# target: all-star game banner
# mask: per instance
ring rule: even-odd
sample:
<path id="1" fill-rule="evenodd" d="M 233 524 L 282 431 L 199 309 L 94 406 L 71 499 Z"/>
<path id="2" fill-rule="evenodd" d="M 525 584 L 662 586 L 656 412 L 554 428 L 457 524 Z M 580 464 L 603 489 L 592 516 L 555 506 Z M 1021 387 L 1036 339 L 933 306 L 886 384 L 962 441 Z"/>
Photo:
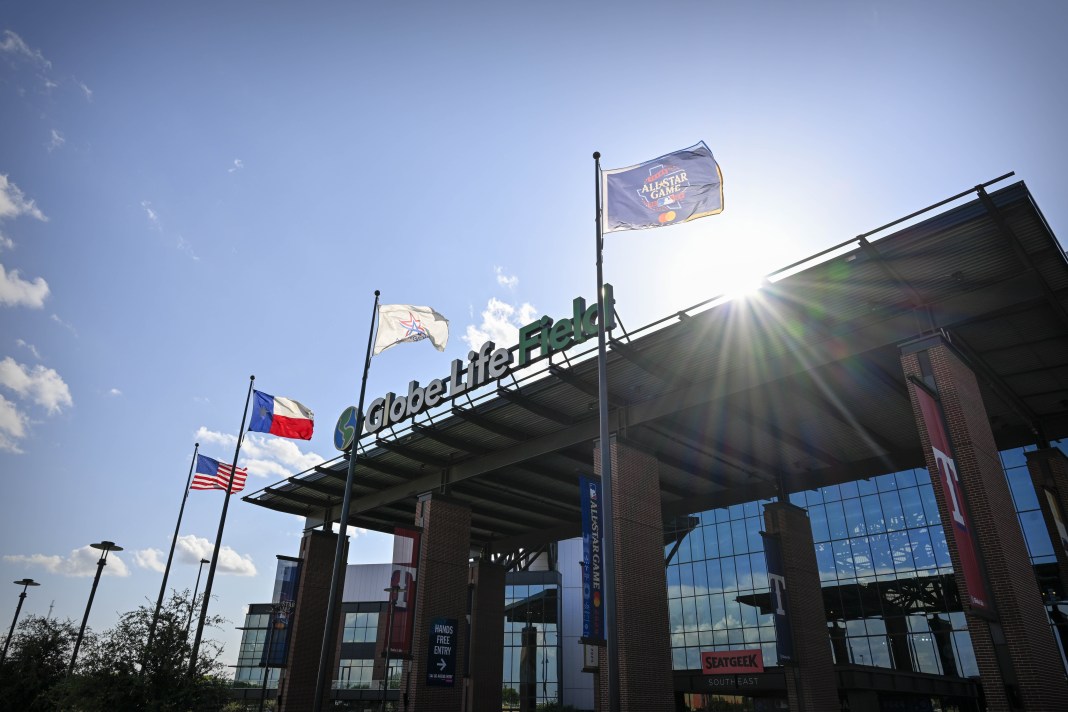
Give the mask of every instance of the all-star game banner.
<path id="1" fill-rule="evenodd" d="M 580 476 L 582 519 L 583 553 L 583 625 L 582 642 L 589 644 L 597 644 L 604 642 L 603 571 L 603 555 L 601 489 L 600 481 Z"/>
<path id="2" fill-rule="evenodd" d="M 279 557 L 277 565 L 272 611 L 269 617 L 269 626 L 260 663 L 266 667 L 285 667 L 290 640 L 292 616 L 298 589 L 301 567 L 301 560 Z"/>
<path id="3" fill-rule="evenodd" d="M 604 198 L 604 212 L 602 228 L 604 233 L 658 227 L 684 222 L 721 212 L 724 206 L 721 170 L 704 141 L 693 146 L 635 166 L 602 171 L 602 191 Z"/>

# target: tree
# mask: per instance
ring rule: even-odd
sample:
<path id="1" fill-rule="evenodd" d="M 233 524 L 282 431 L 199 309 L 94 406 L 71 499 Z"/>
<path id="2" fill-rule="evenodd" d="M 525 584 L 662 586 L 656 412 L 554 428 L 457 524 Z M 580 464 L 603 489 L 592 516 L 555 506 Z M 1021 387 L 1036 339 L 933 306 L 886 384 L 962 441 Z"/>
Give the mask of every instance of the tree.
<path id="1" fill-rule="evenodd" d="M 505 687 L 502 691 L 502 703 L 505 707 L 510 708 L 518 707 L 520 703 L 520 695 L 516 689 L 509 687 Z"/>
<path id="2" fill-rule="evenodd" d="M 44 651 L 56 650 L 47 660 L 56 660 L 21 689 L 9 676 L 6 663 L 0 689 L 0 709 L 44 711 L 101 712 L 108 711 L 182 712 L 193 709 L 218 709 L 224 703 L 230 682 L 223 678 L 224 669 L 220 661 L 221 645 L 207 640 L 201 646 L 194 677 L 188 674 L 188 661 L 191 650 L 186 622 L 189 614 L 190 594 L 173 592 L 162 608 L 151 648 L 146 651 L 146 642 L 154 608 L 146 605 L 123 615 L 115 627 L 99 635 L 87 634 L 73 675 L 64 678 L 76 630 L 71 622 L 60 624 L 42 619 L 27 619 L 13 642 L 16 652 L 9 659 L 25 668 Z M 225 621 L 220 616 L 212 616 L 205 624 L 216 627 Z M 15 704 L 5 704 L 9 691 Z"/>
<path id="3" fill-rule="evenodd" d="M 0 669 L 0 709 L 33 712 L 56 709 L 47 699 L 47 693 L 63 679 L 73 651 L 74 640 L 77 636 L 77 626 L 70 620 L 61 621 L 37 616 L 28 616 L 21 621 L 13 637 L 9 655 Z M 90 630 L 82 640 L 92 642 L 93 636 Z"/>

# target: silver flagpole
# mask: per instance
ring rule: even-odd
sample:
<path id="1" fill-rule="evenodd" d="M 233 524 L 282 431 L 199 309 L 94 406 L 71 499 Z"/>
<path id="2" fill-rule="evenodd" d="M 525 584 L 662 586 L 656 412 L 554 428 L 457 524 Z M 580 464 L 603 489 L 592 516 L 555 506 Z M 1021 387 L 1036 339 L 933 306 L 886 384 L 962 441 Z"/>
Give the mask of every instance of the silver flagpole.
<path id="1" fill-rule="evenodd" d="M 603 199 L 599 152 L 594 152 L 595 168 L 596 240 L 596 259 L 598 322 L 598 374 L 599 442 L 601 473 L 604 556 L 604 592 L 606 635 L 606 671 L 608 694 L 608 712 L 618 712 L 620 708 L 617 656 L 618 645 L 616 613 L 615 574 L 614 508 L 613 497 L 614 485 L 612 471 L 607 391 L 606 346 L 606 317 L 604 295 L 603 264 Z"/>
<path id="2" fill-rule="evenodd" d="M 200 617 L 191 651 L 189 672 L 191 676 L 195 676 L 199 649 L 207 616 L 214 576 L 216 571 L 224 528 L 226 515 L 230 499 L 246 422 L 249 403 L 251 398 L 255 376 L 251 375 L 240 428 L 238 432 L 237 444 L 225 495 L 220 521 L 209 568 L 209 572 L 205 586 Z"/>
<path id="3" fill-rule="evenodd" d="M 170 548 L 159 595 L 149 630 L 147 640 L 143 654 L 141 674 L 143 674 L 154 638 L 160 612 L 165 594 L 166 587 L 172 563 L 177 537 L 179 533 L 193 473 L 198 453 L 199 443 L 195 443 L 194 452 L 192 458 L 175 529 Z"/>
<path id="4" fill-rule="evenodd" d="M 352 488 L 354 484 L 358 447 L 357 446 L 363 430 L 365 393 L 372 352 L 373 341 L 380 291 L 376 289 L 374 303 L 357 410 L 355 430 L 349 455 L 345 489 L 341 509 L 337 544 L 333 566 L 330 591 L 322 640 L 322 644 L 315 695 L 312 710 L 318 712 L 322 707 L 328 676 L 334 665 L 333 656 L 334 649 L 332 632 L 336 629 L 340 597 L 345 573 L 345 553 L 348 521 L 350 510 Z"/>

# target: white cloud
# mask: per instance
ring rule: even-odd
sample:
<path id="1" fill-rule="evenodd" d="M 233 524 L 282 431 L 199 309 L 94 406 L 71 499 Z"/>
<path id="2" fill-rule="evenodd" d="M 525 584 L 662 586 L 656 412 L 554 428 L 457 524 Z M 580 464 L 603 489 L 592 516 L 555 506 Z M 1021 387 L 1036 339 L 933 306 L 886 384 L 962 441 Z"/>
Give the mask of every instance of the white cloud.
<path id="1" fill-rule="evenodd" d="M 151 207 L 151 203 L 144 199 L 141 203 L 142 208 L 145 210 L 147 217 L 152 228 L 158 231 L 162 232 L 162 226 L 157 212 Z"/>
<path id="2" fill-rule="evenodd" d="M 232 173 L 241 169 L 244 167 L 243 161 L 240 159 L 234 159 L 232 167 L 228 168 L 228 172 Z"/>
<path id="3" fill-rule="evenodd" d="M 36 205 L 34 199 L 27 200 L 20 188 L 9 180 L 7 174 L 0 174 L 0 219 L 7 219 L 26 214 L 44 222 L 48 219 Z"/>
<path id="4" fill-rule="evenodd" d="M 162 236 L 166 236 L 167 232 L 164 227 L 159 211 L 155 209 L 150 201 L 142 200 L 141 204 L 149 223 L 150 228 L 156 231 Z M 189 257 L 195 261 L 199 261 L 199 257 L 196 255 L 190 242 L 186 240 L 183 236 L 179 234 L 176 239 L 175 246 L 179 251 L 186 253 Z"/>
<path id="5" fill-rule="evenodd" d="M 213 542 L 205 538 L 192 535 L 178 536 L 175 548 L 177 560 L 181 562 L 194 564 L 199 563 L 201 559 L 211 559 L 214 546 Z M 225 545 L 220 548 L 218 564 L 216 568 L 216 572 L 243 576 L 254 576 L 258 573 L 250 555 L 240 555 L 230 547 Z"/>
<path id="6" fill-rule="evenodd" d="M 519 281 L 518 277 L 514 275 L 505 275 L 501 266 L 494 267 L 498 284 L 511 290 L 514 290 Z"/>
<path id="7" fill-rule="evenodd" d="M 22 279 L 17 269 L 7 272 L 2 264 L 0 264 L 0 305 L 7 306 L 27 306 L 31 308 L 42 308 L 45 300 L 50 293 L 50 289 L 44 278 L 38 277 L 32 281 Z"/>
<path id="8" fill-rule="evenodd" d="M 41 360 L 41 355 L 35 346 L 24 341 L 24 340 L 20 338 L 16 340 L 16 345 L 22 348 L 29 350 L 36 359 Z"/>
<path id="9" fill-rule="evenodd" d="M 66 329 L 71 332 L 74 336 L 78 336 L 78 332 L 70 323 L 66 322 L 60 318 L 57 314 L 53 313 L 50 318 L 54 322 L 58 324 Z"/>
<path id="10" fill-rule="evenodd" d="M 473 351 L 490 339 L 500 346 L 506 347 L 518 341 L 518 328 L 534 320 L 538 312 L 530 303 L 524 303 L 518 307 L 495 298 L 491 298 L 481 313 L 482 321 L 480 325 L 468 325 L 463 339 Z"/>
<path id="11" fill-rule="evenodd" d="M 199 261 L 200 258 L 195 254 L 191 244 L 180 235 L 178 235 L 177 248 L 181 251 L 186 253 L 195 261 Z"/>
<path id="12" fill-rule="evenodd" d="M 84 95 L 87 101 L 92 102 L 93 96 L 93 90 L 89 88 L 86 84 L 76 79 L 74 79 L 75 84 L 80 88 Z"/>
<path id="13" fill-rule="evenodd" d="M 6 387 L 24 399 L 30 399 L 47 410 L 50 415 L 58 414 L 63 406 L 72 406 L 73 404 L 69 388 L 60 375 L 53 369 L 39 365 L 27 367 L 14 361 L 11 357 L 5 357 L 0 363 L 0 386 Z"/>
<path id="14" fill-rule="evenodd" d="M 113 397 L 117 397 L 122 395 L 122 391 L 120 389 L 112 387 L 114 388 L 109 389 L 107 393 L 108 395 Z"/>
<path id="15" fill-rule="evenodd" d="M 303 452 L 294 441 L 248 433 L 243 441 L 239 466 L 247 467 L 250 475 L 260 477 L 275 479 L 283 479 L 304 471 L 324 462 L 325 458 L 314 452 Z M 236 447 L 236 436 L 209 430 L 202 425 L 195 434 L 195 440 L 203 444 L 209 443 L 229 448 Z"/>
<path id="16" fill-rule="evenodd" d="M 22 451 L 16 442 L 26 436 L 27 417 L 17 409 L 16 405 L 0 395 L 0 450 L 20 455 Z"/>
<path id="17" fill-rule="evenodd" d="M 33 64 L 43 69 L 50 69 L 52 65 L 50 61 L 46 59 L 40 51 L 31 49 L 22 39 L 21 37 L 11 30 L 5 30 L 3 34 L 3 38 L 0 42 L 0 51 L 14 56 L 17 58 L 27 60 Z"/>
<path id="18" fill-rule="evenodd" d="M 141 550 L 134 551 L 134 562 L 138 567 L 162 573 L 166 569 L 162 560 L 163 552 L 157 549 L 150 548 Z"/>
<path id="19" fill-rule="evenodd" d="M 66 558 L 56 555 L 33 554 L 29 555 L 6 555 L 2 558 L 7 562 L 43 568 L 51 573 L 72 577 L 86 577 L 95 575 L 101 552 L 87 545 L 72 551 Z M 110 552 L 107 558 L 103 573 L 105 575 L 128 577 L 131 571 L 116 553 Z"/>
<path id="20" fill-rule="evenodd" d="M 0 233 L 0 250 L 6 249 L 9 250 L 14 249 L 15 245 L 13 240 L 2 233 Z"/>
<path id="21" fill-rule="evenodd" d="M 62 133 L 52 128 L 50 142 L 46 146 L 47 150 L 51 152 L 61 147 L 65 144 L 66 140 Z"/>

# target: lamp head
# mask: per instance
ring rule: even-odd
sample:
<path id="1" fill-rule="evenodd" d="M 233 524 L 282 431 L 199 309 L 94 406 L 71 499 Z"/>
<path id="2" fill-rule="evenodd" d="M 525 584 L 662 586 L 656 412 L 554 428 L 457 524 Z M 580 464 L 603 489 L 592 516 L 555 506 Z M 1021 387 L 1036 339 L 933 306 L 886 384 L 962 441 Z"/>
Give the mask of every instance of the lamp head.
<path id="1" fill-rule="evenodd" d="M 29 578 L 26 578 L 18 581 L 14 581 L 14 584 L 22 586 L 38 586 L 41 584 Z"/>
<path id="2" fill-rule="evenodd" d="M 104 540 L 100 542 L 91 544 L 90 547 L 107 552 L 108 551 L 122 551 L 123 547 L 116 545 L 113 541 Z"/>

